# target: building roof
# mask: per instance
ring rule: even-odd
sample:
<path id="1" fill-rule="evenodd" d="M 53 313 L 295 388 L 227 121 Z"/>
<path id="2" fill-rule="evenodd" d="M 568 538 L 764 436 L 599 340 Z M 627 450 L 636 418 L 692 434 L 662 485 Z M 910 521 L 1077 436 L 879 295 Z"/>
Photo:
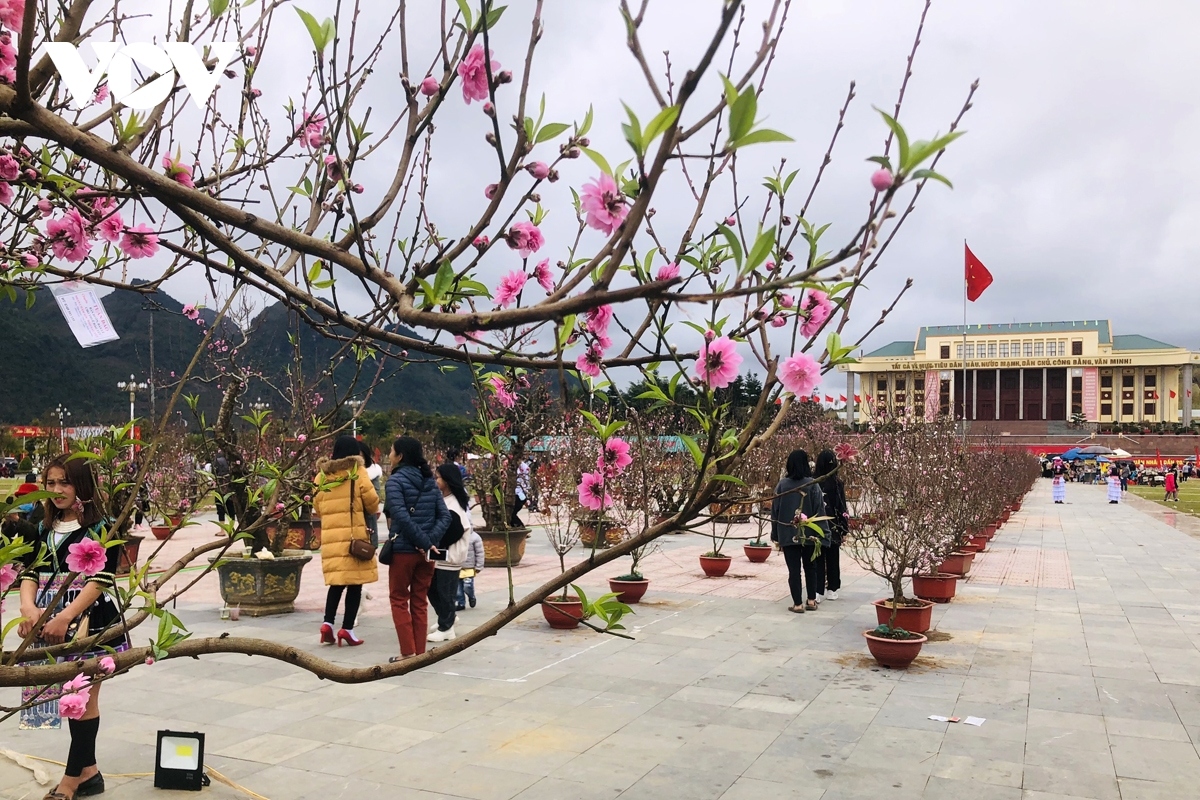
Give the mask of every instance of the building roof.
<path id="1" fill-rule="evenodd" d="M 913 357 L 915 354 L 914 343 L 911 341 L 895 341 L 866 354 L 864 357 Z"/>
<path id="2" fill-rule="evenodd" d="M 915 349 L 925 351 L 927 335 L 950 336 L 1000 334 L 1027 334 L 1064 333 L 1088 331 L 1098 331 L 1100 344 L 1110 344 L 1112 341 L 1110 320 L 1092 320 L 1090 321 L 1072 321 L 986 324 L 973 325 L 927 326 L 920 329 Z"/>
<path id="3" fill-rule="evenodd" d="M 1127 335 L 1117 335 L 1113 337 L 1113 351 L 1141 350 L 1179 349 L 1177 346 L 1137 334 L 1129 334 Z"/>

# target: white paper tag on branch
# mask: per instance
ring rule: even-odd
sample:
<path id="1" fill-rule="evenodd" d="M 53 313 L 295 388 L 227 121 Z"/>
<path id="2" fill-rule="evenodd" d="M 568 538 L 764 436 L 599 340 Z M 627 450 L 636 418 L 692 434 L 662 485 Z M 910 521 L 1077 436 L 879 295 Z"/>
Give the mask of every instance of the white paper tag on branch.
<path id="1" fill-rule="evenodd" d="M 68 325 L 81 347 L 86 348 L 114 340 L 119 338 L 103 305 L 94 288 L 84 283 L 75 281 L 61 284 L 51 284 L 50 289 Z"/>

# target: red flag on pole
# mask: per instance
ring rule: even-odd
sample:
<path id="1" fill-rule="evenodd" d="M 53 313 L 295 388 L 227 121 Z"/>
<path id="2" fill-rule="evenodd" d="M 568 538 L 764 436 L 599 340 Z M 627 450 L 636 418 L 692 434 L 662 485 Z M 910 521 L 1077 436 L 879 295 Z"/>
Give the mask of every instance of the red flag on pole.
<path id="1" fill-rule="evenodd" d="M 968 299 L 974 303 L 993 282 L 993 277 L 983 264 L 972 252 L 964 242 L 965 256 L 965 277 Z"/>
<path id="2" fill-rule="evenodd" d="M 824 401 L 827 403 L 832 404 L 833 400 L 832 396 L 828 395 L 824 395 Z"/>
<path id="3" fill-rule="evenodd" d="M 1155 400 L 1159 400 L 1160 398 L 1156 390 L 1153 394 L 1153 399 Z M 1174 394 L 1172 391 L 1172 395 Z"/>
<path id="4" fill-rule="evenodd" d="M 1163 465 L 1161 453 L 1159 449 L 1156 449 L 1156 457 L 1157 466 L 1160 470 Z"/>
<path id="5" fill-rule="evenodd" d="M 1175 391 L 1173 390 L 1169 390 L 1169 396 L 1171 399 L 1175 399 L 1177 395 Z"/>
<path id="6" fill-rule="evenodd" d="M 861 398 L 860 395 L 856 394 L 854 396 L 854 402 L 857 403 L 861 402 Z"/>
<path id="7" fill-rule="evenodd" d="M 846 395 L 840 395 L 839 398 L 840 402 L 844 403 L 848 401 Z"/>

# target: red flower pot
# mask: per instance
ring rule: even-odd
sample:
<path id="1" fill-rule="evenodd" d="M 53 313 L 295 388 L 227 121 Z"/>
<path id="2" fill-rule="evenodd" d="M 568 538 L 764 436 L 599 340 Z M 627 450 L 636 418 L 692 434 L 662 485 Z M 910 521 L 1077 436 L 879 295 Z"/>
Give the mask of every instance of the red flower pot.
<path id="1" fill-rule="evenodd" d="M 578 626 L 582 616 L 582 603 L 577 597 L 570 597 L 565 601 L 548 599 L 543 601 L 541 606 L 544 617 L 551 627 L 557 629 L 572 629 Z"/>
<path id="2" fill-rule="evenodd" d="M 938 572 L 959 575 L 965 577 L 969 572 L 975 556 L 974 552 L 960 552 L 951 553 L 938 567 Z"/>
<path id="3" fill-rule="evenodd" d="M 609 579 L 610 591 L 617 594 L 617 601 L 631 605 L 638 603 L 647 591 L 650 581 L 645 579 L 639 580 Z"/>
<path id="4" fill-rule="evenodd" d="M 998 524 L 992 524 L 985 527 L 982 533 L 990 538 L 995 536 L 998 530 Z"/>
<path id="5" fill-rule="evenodd" d="M 985 552 L 989 541 L 989 537 L 985 535 L 979 535 L 970 537 L 970 544 L 978 548 L 978 552 Z"/>
<path id="6" fill-rule="evenodd" d="M 151 531 L 154 537 L 159 540 L 167 540 L 175 529 L 170 526 L 157 526 L 151 525 Z"/>
<path id="7" fill-rule="evenodd" d="M 1020 511 L 1022 504 L 1019 502 L 1013 504 L 1010 508 L 1011 512 L 1015 513 Z"/>
<path id="8" fill-rule="evenodd" d="M 884 667 L 896 669 L 906 669 L 918 655 L 922 646 L 928 639 L 924 636 L 906 640 L 900 640 L 874 636 L 870 631 L 863 631 L 870 653 Z"/>
<path id="9" fill-rule="evenodd" d="M 949 602 L 955 594 L 957 581 L 960 576 L 944 573 L 940 573 L 936 575 L 913 575 L 913 590 L 918 598 L 939 603 Z"/>
<path id="10" fill-rule="evenodd" d="M 897 608 L 895 626 L 914 633 L 924 633 L 930 629 L 933 603 L 926 600 L 918 606 L 901 606 Z M 878 624 L 882 625 L 889 624 L 891 617 L 891 599 L 882 599 L 872 602 L 876 609 Z"/>
<path id="11" fill-rule="evenodd" d="M 766 561 L 774 548 L 770 546 L 755 546 L 747 544 L 743 548 L 745 554 L 749 561 L 756 563 L 761 563 Z"/>
<path id="12" fill-rule="evenodd" d="M 731 564 L 732 560 L 730 556 L 722 555 L 717 557 L 707 556 L 699 556 L 700 565 L 702 569 L 707 577 L 720 577 L 726 574 Z"/>
<path id="13" fill-rule="evenodd" d="M 969 542 L 962 545 L 958 548 L 959 552 L 963 552 L 976 553 L 982 549 Z"/>
<path id="14" fill-rule="evenodd" d="M 999 517 L 999 523 L 1002 524 L 1007 523 L 1010 517 L 1010 511 L 1006 511 Z"/>

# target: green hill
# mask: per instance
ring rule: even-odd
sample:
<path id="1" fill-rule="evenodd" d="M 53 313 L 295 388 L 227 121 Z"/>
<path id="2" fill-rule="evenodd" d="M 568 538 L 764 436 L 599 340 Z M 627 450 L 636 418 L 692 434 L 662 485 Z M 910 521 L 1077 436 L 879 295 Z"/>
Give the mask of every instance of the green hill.
<path id="1" fill-rule="evenodd" d="M 182 304 L 162 292 L 146 297 L 130 291 L 114 291 L 102 298 L 120 340 L 85 349 L 80 347 L 48 292 L 40 292 L 32 309 L 10 304 L 0 310 L 0 342 L 4 343 L 8 387 L 0 404 L 0 424 L 26 424 L 36 420 L 49 421 L 58 403 L 71 409 L 73 424 L 112 423 L 128 419 L 128 394 L 118 390 L 116 384 L 134 374 L 139 382 L 147 380 L 150 372 L 151 317 L 153 321 L 157 405 L 160 411 L 170 397 L 162 386 L 186 368 L 204 331 L 182 315 Z M 466 368 L 444 374 L 433 364 L 411 364 L 401 369 L 389 362 L 384 369 L 385 378 L 372 395 L 369 408 L 377 411 L 398 408 L 463 415 L 470 411 L 473 392 Z M 277 385 L 296 360 L 287 334 L 297 326 L 280 305 L 269 306 L 250 325 L 252 362 Z M 301 359 L 306 365 L 329 365 L 340 346 L 303 325 L 300 329 Z M 215 387 L 198 384 L 188 386 L 186 391 L 199 394 L 205 407 L 214 408 L 217 399 Z M 284 401 L 264 385 L 251 385 L 248 398 L 262 397 L 278 408 Z M 335 380 L 345 384 L 354 373 L 350 364 L 343 364 L 334 371 Z M 141 393 L 137 401 L 137 415 L 149 413 L 149 394 Z M 215 314 L 210 310 L 203 313 L 210 322 Z M 363 374 L 375 375 L 373 364 Z"/>

